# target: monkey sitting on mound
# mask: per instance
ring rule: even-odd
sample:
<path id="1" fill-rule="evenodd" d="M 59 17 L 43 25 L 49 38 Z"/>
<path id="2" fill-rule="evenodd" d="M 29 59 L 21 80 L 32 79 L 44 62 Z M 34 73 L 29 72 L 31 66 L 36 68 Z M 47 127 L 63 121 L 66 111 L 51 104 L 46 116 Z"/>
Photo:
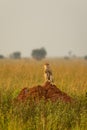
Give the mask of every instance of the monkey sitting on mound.
<path id="1" fill-rule="evenodd" d="M 45 81 L 48 81 L 53 83 L 53 79 L 52 72 L 50 68 L 50 66 L 47 62 L 45 65 L 44 63 L 44 75 Z"/>

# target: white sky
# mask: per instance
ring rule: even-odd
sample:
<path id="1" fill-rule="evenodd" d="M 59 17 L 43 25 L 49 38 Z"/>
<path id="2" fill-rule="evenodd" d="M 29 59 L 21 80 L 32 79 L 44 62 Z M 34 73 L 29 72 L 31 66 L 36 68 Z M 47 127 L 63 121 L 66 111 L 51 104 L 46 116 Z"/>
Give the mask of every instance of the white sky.
<path id="1" fill-rule="evenodd" d="M 19 51 L 21 52 L 23 56 L 30 56 L 31 54 L 32 49 L 40 48 L 41 47 L 45 47 L 48 53 L 48 56 L 62 56 L 67 55 L 69 50 L 72 50 L 72 52 L 79 56 L 82 56 L 87 55 L 87 0 L 0 0 L 0 54 L 2 54 L 6 56 L 15 51 Z"/>

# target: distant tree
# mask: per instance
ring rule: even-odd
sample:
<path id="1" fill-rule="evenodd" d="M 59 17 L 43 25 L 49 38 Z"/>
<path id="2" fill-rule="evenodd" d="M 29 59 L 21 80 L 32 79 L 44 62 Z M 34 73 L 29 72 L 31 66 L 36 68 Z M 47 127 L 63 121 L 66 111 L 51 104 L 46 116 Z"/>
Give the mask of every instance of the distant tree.
<path id="1" fill-rule="evenodd" d="M 46 48 L 41 47 L 43 48 L 37 49 L 32 50 L 31 56 L 35 59 L 37 60 L 41 60 L 46 57 L 47 53 L 45 49 Z"/>
<path id="2" fill-rule="evenodd" d="M 0 55 L 0 59 L 4 59 L 4 57 L 1 53 Z"/>
<path id="3" fill-rule="evenodd" d="M 69 60 L 69 57 L 67 56 L 65 56 L 64 59 Z"/>
<path id="4" fill-rule="evenodd" d="M 86 60 L 87 60 L 87 55 L 83 58 Z"/>
<path id="5" fill-rule="evenodd" d="M 69 57 L 72 57 L 72 51 L 69 51 L 68 53 Z"/>
<path id="6" fill-rule="evenodd" d="M 77 57 L 74 53 L 72 56 L 73 58 L 77 58 Z"/>
<path id="7" fill-rule="evenodd" d="M 16 59 L 20 59 L 21 57 L 21 52 L 12 52 L 14 53 L 10 54 L 10 58 Z"/>

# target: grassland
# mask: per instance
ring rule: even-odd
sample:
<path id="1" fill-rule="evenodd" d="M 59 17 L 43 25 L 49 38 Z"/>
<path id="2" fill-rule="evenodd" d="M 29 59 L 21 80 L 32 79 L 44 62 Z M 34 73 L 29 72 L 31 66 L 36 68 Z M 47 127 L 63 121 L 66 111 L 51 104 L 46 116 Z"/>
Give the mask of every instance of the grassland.
<path id="1" fill-rule="evenodd" d="M 82 59 L 74 59 L 70 60 L 58 59 L 47 59 L 42 61 L 26 60 L 22 60 L 0 60 L 0 130 L 87 130 L 87 99 L 86 95 L 87 89 L 87 61 Z M 76 103 L 72 104 L 66 104 L 59 101 L 55 103 L 54 104 L 49 101 L 46 105 L 43 99 L 38 105 L 33 102 L 30 106 L 30 102 L 17 104 L 13 104 L 13 100 L 18 94 L 22 88 L 27 87 L 31 87 L 38 84 L 42 84 L 44 83 L 43 72 L 43 64 L 47 61 L 50 63 L 53 73 L 55 83 L 59 89 L 60 89 L 65 92 L 69 95 L 74 99 L 75 99 Z M 43 114 L 44 112 L 44 116 L 43 118 Z"/>

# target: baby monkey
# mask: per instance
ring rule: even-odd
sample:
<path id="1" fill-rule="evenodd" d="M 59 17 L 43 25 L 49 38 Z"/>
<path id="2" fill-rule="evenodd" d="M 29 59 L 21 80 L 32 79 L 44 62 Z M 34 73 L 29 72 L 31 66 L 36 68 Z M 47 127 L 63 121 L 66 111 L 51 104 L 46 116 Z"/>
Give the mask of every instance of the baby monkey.
<path id="1" fill-rule="evenodd" d="M 44 63 L 44 75 L 45 81 L 48 81 L 53 82 L 53 78 L 51 68 L 50 70 L 50 66 L 47 62 L 45 65 Z"/>

